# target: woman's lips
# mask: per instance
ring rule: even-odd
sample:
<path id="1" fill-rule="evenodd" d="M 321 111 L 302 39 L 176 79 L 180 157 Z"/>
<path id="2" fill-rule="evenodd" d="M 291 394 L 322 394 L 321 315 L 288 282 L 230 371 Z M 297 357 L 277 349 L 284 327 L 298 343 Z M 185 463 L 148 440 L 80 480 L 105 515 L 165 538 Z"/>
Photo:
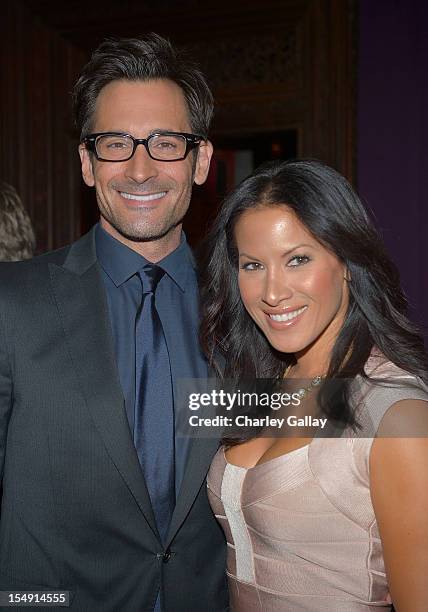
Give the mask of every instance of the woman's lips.
<path id="1" fill-rule="evenodd" d="M 267 318 L 268 324 L 274 329 L 278 329 L 280 330 L 295 325 L 302 317 L 304 313 L 307 309 L 306 305 L 297 309 L 288 311 L 283 313 L 265 313 Z"/>

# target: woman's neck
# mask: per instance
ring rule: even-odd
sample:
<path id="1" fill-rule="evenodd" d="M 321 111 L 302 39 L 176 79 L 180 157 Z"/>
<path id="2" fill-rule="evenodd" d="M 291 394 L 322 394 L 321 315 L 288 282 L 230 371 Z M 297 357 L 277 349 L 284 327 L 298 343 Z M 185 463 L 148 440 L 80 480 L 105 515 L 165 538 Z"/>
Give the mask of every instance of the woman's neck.
<path id="1" fill-rule="evenodd" d="M 296 362 L 290 369 L 289 375 L 294 378 L 300 378 L 304 379 L 313 378 L 317 376 L 322 376 L 326 374 L 328 370 L 330 359 L 330 354 L 324 355 L 305 354 L 303 355 L 295 355 Z"/>

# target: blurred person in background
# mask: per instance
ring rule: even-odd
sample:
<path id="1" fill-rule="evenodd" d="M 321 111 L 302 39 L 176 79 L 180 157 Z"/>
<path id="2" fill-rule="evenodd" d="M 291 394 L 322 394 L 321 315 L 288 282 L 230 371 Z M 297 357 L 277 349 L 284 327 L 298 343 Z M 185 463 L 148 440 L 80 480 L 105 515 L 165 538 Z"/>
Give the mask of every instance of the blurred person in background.
<path id="1" fill-rule="evenodd" d="M 0 181 L 0 261 L 17 261 L 32 258 L 35 246 L 35 236 L 31 221 L 15 188 L 6 182 Z"/>

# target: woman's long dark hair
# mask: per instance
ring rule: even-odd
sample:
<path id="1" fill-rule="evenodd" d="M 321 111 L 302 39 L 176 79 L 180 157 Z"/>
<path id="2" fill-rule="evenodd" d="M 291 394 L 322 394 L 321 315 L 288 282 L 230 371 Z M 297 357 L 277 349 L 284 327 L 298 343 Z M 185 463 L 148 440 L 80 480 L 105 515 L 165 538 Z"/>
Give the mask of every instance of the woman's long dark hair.
<path id="1" fill-rule="evenodd" d="M 284 162 L 270 162 L 261 166 L 226 198 L 208 236 L 201 259 L 200 270 L 202 309 L 201 339 L 203 348 L 209 362 L 221 377 L 236 379 L 281 377 L 286 366 L 294 362 L 293 355 L 280 353 L 273 348 L 245 310 L 241 300 L 238 285 L 238 257 L 234 234 L 236 221 L 244 211 L 262 206 L 288 206 L 315 238 L 333 253 L 346 265 L 351 279 L 349 283 L 349 306 L 343 326 L 334 346 L 327 378 L 352 379 L 359 374 L 365 377 L 364 366 L 374 345 L 396 365 L 428 382 L 428 363 L 421 334 L 406 316 L 407 303 L 400 286 L 398 271 L 386 252 L 381 238 L 364 207 L 346 179 L 333 169 L 316 160 L 293 160 Z M 327 408 L 326 413 L 346 424 L 356 424 L 346 398 L 347 391 L 345 382 L 341 391 L 343 401 L 336 403 L 336 412 Z"/>

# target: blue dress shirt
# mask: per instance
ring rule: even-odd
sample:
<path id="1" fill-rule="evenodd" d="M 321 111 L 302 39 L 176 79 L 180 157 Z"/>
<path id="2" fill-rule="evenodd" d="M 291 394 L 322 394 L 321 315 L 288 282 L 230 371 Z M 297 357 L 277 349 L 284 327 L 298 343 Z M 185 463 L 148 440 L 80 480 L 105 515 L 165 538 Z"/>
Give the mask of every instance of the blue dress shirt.
<path id="1" fill-rule="evenodd" d="M 199 316 L 199 302 L 197 281 L 194 260 L 183 232 L 180 245 L 169 255 L 157 263 L 166 273 L 159 282 L 156 294 L 156 307 L 162 323 L 170 358 L 173 394 L 176 399 L 176 381 L 181 378 L 207 378 L 207 365 L 200 348 L 198 338 Z M 144 264 L 149 263 L 146 259 L 114 238 L 99 225 L 96 228 L 96 243 L 97 257 L 102 270 L 102 276 L 106 290 L 117 366 L 124 398 L 126 412 L 132 435 L 134 426 L 135 392 L 135 318 L 142 298 L 141 283 L 136 273 Z M 175 472 L 176 491 L 179 492 L 187 459 L 190 439 L 175 435 Z"/>

